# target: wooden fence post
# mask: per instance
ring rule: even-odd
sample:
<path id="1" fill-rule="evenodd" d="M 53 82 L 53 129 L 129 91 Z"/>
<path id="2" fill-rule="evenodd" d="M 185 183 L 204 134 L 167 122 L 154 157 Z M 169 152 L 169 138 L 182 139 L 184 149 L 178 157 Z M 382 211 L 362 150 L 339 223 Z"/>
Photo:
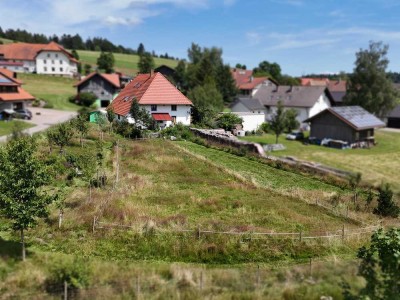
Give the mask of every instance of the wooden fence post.
<path id="1" fill-rule="evenodd" d="M 345 233 L 345 226 L 343 223 L 342 230 L 342 241 L 344 241 Z"/>
<path id="2" fill-rule="evenodd" d="M 200 241 L 201 236 L 200 225 L 198 225 L 197 228 L 197 233 L 196 231 L 197 235 L 197 237 Z"/>
<path id="3" fill-rule="evenodd" d="M 203 289 L 203 271 L 201 271 L 200 276 L 200 285 L 199 286 L 201 292 Z"/>
<path id="4" fill-rule="evenodd" d="M 137 275 L 136 278 L 136 299 L 140 299 L 140 286 L 139 275 Z"/>
<path id="5" fill-rule="evenodd" d="M 64 298 L 62 299 L 67 300 L 68 298 L 68 285 L 66 281 L 64 281 Z"/>
<path id="6" fill-rule="evenodd" d="M 310 277 L 312 277 L 312 259 L 310 256 L 309 265 L 309 269 Z"/>
<path id="7" fill-rule="evenodd" d="M 93 217 L 92 231 L 93 235 L 95 232 L 96 223 L 97 219 L 96 216 Z"/>
<path id="8" fill-rule="evenodd" d="M 299 240 L 301 243 L 302 239 L 302 231 L 300 231 L 299 234 Z"/>
<path id="9" fill-rule="evenodd" d="M 257 271 L 256 286 L 258 290 L 260 287 L 260 282 L 261 284 L 260 279 L 260 267 L 261 266 L 257 265 Z"/>

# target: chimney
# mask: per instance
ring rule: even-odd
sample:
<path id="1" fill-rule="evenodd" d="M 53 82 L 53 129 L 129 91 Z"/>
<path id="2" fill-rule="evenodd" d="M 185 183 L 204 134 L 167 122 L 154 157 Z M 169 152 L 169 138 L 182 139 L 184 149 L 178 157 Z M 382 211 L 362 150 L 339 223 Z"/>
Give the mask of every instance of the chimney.
<path id="1" fill-rule="evenodd" d="M 150 76 L 151 78 L 154 74 L 154 69 L 151 69 L 150 72 Z"/>
<path id="2" fill-rule="evenodd" d="M 250 82 L 253 82 L 254 78 L 253 76 L 250 76 Z"/>

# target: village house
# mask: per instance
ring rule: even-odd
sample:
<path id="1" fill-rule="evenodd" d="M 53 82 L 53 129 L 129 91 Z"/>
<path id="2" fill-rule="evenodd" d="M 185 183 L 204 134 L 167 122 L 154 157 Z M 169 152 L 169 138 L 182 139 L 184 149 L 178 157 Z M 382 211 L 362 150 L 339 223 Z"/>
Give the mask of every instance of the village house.
<path id="1" fill-rule="evenodd" d="M 253 70 L 245 70 L 236 68 L 231 70 L 231 73 L 234 80 L 239 91 L 239 95 L 244 95 L 253 96 L 258 90 L 262 86 L 272 86 L 276 87 L 277 83 L 273 80 L 267 77 L 253 77 Z"/>
<path id="2" fill-rule="evenodd" d="M 15 110 L 25 109 L 27 103 L 29 103 L 35 99 L 34 97 L 24 90 L 21 86 L 22 82 L 17 79 L 15 73 L 9 70 L 5 69 L 0 69 L 0 113 L 4 113 L 9 115 L 13 114 Z"/>
<path id="3" fill-rule="evenodd" d="M 311 127 L 310 133 L 310 137 L 320 140 L 329 139 L 347 142 L 347 143 L 351 144 L 363 142 L 370 144 L 374 143 L 374 129 L 377 128 L 384 127 L 385 123 L 359 106 L 343 106 L 328 108 L 317 114 L 303 121 L 309 123 Z"/>
<path id="4" fill-rule="evenodd" d="M 231 112 L 241 117 L 243 121 L 242 126 L 244 131 L 254 131 L 258 129 L 261 124 L 267 121 L 267 117 L 266 108 L 258 99 L 244 96 L 240 97 L 239 95 L 230 106 Z"/>
<path id="5" fill-rule="evenodd" d="M 176 72 L 175 69 L 174 69 L 170 67 L 165 65 L 162 65 L 154 69 L 154 73 L 155 72 L 161 73 L 164 77 L 172 77 L 174 76 Z"/>
<path id="6" fill-rule="evenodd" d="M 308 126 L 303 121 L 334 105 L 334 101 L 329 91 L 326 87 L 322 86 L 262 86 L 255 94 L 253 98 L 255 98 L 259 100 L 265 108 L 266 120 L 270 120 L 273 115 L 276 111 L 279 102 L 281 102 L 285 109 L 293 109 L 298 112 L 297 120 L 301 125 L 303 122 L 303 127 Z"/>
<path id="7" fill-rule="evenodd" d="M 125 119 L 132 124 L 136 121 L 130 117 L 129 112 L 133 101 L 136 99 L 141 107 L 144 107 L 158 124 L 161 129 L 172 125 L 176 123 L 180 123 L 187 125 L 191 125 L 191 112 L 192 102 L 176 88 L 160 73 L 151 72 L 150 74 L 140 74 L 131 81 L 119 94 L 108 107 L 113 110 L 119 120 Z"/>
<path id="8" fill-rule="evenodd" d="M 301 85 L 304 86 L 322 86 L 327 87 L 334 101 L 334 106 L 339 106 L 343 105 L 343 99 L 346 94 L 347 88 L 346 83 L 347 85 L 347 82 L 343 80 L 339 79 L 340 80 L 331 80 L 327 78 L 301 78 Z"/>
<path id="9" fill-rule="evenodd" d="M 119 74 L 104 74 L 93 72 L 74 85 L 77 89 L 77 98 L 78 100 L 81 93 L 93 93 L 97 98 L 95 105 L 100 108 L 105 108 L 109 106 L 113 99 L 117 96 L 121 89 L 121 82 Z"/>
<path id="10" fill-rule="evenodd" d="M 77 74 L 77 69 L 78 61 L 73 57 L 71 53 L 55 42 L 51 42 L 48 44 L 12 43 L 10 44 L 0 45 L 0 64 L 5 68 L 18 72 L 43 74 L 52 75 L 71 77 Z"/>

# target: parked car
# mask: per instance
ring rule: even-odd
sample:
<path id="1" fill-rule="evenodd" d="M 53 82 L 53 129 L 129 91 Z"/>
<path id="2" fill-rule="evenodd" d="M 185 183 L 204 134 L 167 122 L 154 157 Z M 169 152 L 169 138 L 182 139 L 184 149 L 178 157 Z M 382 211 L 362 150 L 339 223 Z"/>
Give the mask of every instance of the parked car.
<path id="1" fill-rule="evenodd" d="M 16 118 L 24 119 L 26 120 L 30 120 L 32 119 L 32 115 L 31 111 L 30 111 L 27 109 L 19 109 L 15 111 L 14 116 Z"/>
<path id="2" fill-rule="evenodd" d="M 300 140 L 304 139 L 304 136 L 303 132 L 299 131 L 292 131 L 292 132 L 286 135 L 286 139 L 289 140 Z"/>

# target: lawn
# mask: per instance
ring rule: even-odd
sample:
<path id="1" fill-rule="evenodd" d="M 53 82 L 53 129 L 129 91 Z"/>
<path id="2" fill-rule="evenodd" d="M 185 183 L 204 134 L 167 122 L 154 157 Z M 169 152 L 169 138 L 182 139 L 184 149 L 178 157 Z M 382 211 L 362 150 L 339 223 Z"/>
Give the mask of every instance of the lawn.
<path id="1" fill-rule="evenodd" d="M 362 172 L 362 179 L 374 185 L 379 185 L 382 181 L 389 182 L 393 187 L 396 192 L 400 192 L 400 174 L 398 171 L 400 167 L 400 133 L 388 132 L 379 129 L 376 133 L 377 146 L 370 149 L 351 149 L 341 150 L 313 145 L 304 145 L 300 142 L 296 141 L 287 141 L 283 135 L 280 137 L 279 142 L 286 146 L 286 150 L 273 152 L 273 155 L 280 156 L 292 156 L 304 160 L 316 162 L 354 172 Z M 270 134 L 260 136 L 255 136 L 243 137 L 244 140 L 265 144 L 275 143 L 275 136 Z"/>
<path id="2" fill-rule="evenodd" d="M 48 103 L 53 105 L 53 109 L 77 111 L 80 107 L 76 105 L 69 102 L 68 99 L 71 96 L 76 94 L 76 90 L 73 86 L 76 82 L 76 80 L 71 78 L 60 77 L 45 75 L 31 74 L 19 73 L 18 78 L 22 80 L 24 84 L 23 88 L 30 93 L 36 98 L 45 100 Z"/>
<path id="3" fill-rule="evenodd" d="M 34 125 L 23 121 L 17 120 L 13 120 L 11 121 L 0 121 L 0 136 L 8 135 L 12 133 L 13 128 L 16 126 L 21 129 L 26 129 L 36 126 Z"/>
<path id="4" fill-rule="evenodd" d="M 130 75 L 135 75 L 138 71 L 138 67 L 137 65 L 139 61 L 139 55 L 128 54 L 114 53 L 115 63 L 115 70 Z M 92 51 L 77 50 L 82 66 L 85 64 L 91 64 L 94 68 L 97 64 L 97 59 L 100 55 L 100 52 Z M 154 58 L 155 66 L 157 67 L 161 65 L 166 65 L 173 68 L 177 67 L 178 61 L 169 59 L 158 58 Z"/>

